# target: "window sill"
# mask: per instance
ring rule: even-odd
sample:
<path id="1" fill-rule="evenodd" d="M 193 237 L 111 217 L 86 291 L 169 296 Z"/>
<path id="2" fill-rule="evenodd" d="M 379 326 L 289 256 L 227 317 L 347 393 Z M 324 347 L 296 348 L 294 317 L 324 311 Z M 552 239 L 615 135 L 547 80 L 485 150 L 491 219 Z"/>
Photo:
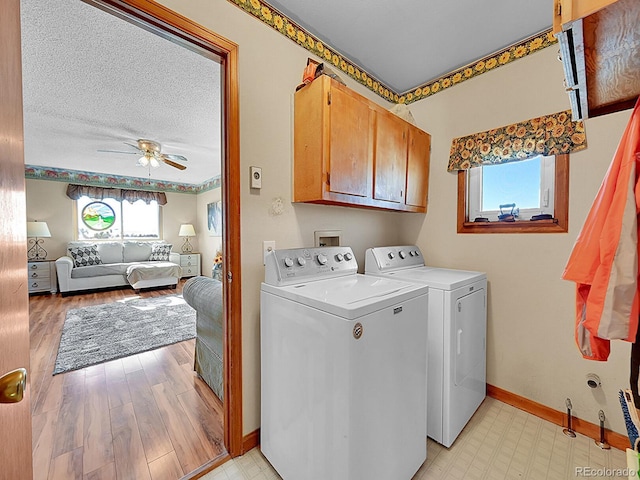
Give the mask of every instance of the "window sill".
<path id="1" fill-rule="evenodd" d="M 492 222 L 464 222 L 458 226 L 458 233 L 474 233 L 478 234 L 487 233 L 566 233 L 568 230 L 566 225 L 562 225 L 557 218 L 548 220 L 538 220 L 536 221 L 524 220 L 513 222 L 502 222 L 498 221 Z"/>

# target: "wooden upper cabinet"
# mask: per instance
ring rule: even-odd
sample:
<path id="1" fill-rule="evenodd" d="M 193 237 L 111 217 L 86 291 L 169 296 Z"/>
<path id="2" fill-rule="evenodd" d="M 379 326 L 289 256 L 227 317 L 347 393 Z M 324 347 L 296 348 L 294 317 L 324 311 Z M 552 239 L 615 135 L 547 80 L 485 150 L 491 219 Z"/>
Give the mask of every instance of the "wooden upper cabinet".
<path id="1" fill-rule="evenodd" d="M 370 165 L 371 131 L 370 118 L 372 113 L 368 106 L 348 93 L 338 89 L 334 89 L 330 92 L 329 119 L 329 170 L 330 174 L 329 189 L 333 192 L 366 197 L 370 195 Z"/>
<path id="2" fill-rule="evenodd" d="M 398 120 L 397 116 L 391 113 L 377 112 L 376 119 L 376 136 L 374 157 L 375 161 L 374 194 L 374 199 L 395 202 L 404 202 L 404 194 L 406 182 L 407 164 L 408 123 Z"/>
<path id="3" fill-rule="evenodd" d="M 415 212 L 426 212 L 430 147 L 430 135 L 422 131 L 376 104 L 327 76 L 321 76 L 295 93 L 294 103 L 294 170 L 293 201 Z"/>
<path id="4" fill-rule="evenodd" d="M 431 135 L 416 128 L 411 128 L 409 131 L 409 137 L 407 167 L 406 196 L 406 204 L 427 209 L 427 197 L 429 174 L 431 142 Z"/>

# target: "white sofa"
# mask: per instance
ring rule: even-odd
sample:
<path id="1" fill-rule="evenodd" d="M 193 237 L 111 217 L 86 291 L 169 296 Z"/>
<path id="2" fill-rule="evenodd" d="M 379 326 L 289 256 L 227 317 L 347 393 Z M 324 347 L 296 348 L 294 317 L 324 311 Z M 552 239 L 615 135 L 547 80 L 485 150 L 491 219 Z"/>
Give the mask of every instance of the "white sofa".
<path id="1" fill-rule="evenodd" d="M 163 286 L 171 286 L 175 288 L 181 275 L 180 260 L 180 254 L 171 252 L 168 255 L 168 260 L 151 261 L 152 253 L 157 257 L 156 246 L 162 245 L 166 253 L 172 246 L 163 242 L 137 242 L 133 241 L 117 242 L 108 242 L 69 242 L 68 247 L 68 255 L 59 258 L 55 261 L 59 288 L 63 296 L 72 292 L 82 291 L 130 285 L 135 289 Z M 78 265 L 77 252 L 79 248 L 90 249 L 93 253 L 89 262 L 85 265 Z"/>

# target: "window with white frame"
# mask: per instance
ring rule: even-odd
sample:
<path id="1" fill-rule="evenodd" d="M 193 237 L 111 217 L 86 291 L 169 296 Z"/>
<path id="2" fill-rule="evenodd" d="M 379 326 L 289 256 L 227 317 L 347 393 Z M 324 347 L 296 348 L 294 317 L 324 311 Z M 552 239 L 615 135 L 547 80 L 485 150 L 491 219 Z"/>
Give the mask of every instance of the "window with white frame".
<path id="1" fill-rule="evenodd" d="M 476 219 L 486 219 L 491 222 L 500 220 L 500 215 L 508 215 L 513 214 L 516 220 L 529 220 L 535 215 L 547 214 L 554 218 L 555 156 L 538 156 L 527 160 L 475 167 L 468 170 L 467 192 L 468 220 L 472 222 Z"/>
<path id="2" fill-rule="evenodd" d="M 111 198 L 95 199 L 85 196 L 76 200 L 76 210 L 77 240 L 143 240 L 160 239 L 160 208 L 155 200 L 147 204 L 142 200 L 138 200 L 133 203 L 126 200 L 119 201 Z"/>

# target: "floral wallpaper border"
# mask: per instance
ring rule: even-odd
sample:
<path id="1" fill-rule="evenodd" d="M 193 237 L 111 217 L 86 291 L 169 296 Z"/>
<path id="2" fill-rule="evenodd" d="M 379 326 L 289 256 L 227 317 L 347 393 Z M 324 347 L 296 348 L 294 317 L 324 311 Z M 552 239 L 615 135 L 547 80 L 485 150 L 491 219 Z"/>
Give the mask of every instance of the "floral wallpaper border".
<path id="1" fill-rule="evenodd" d="M 347 75 L 388 101 L 393 103 L 408 104 L 427 97 L 482 74 L 555 44 L 557 40 L 549 29 L 452 72 L 425 83 L 409 91 L 403 92 L 396 92 L 342 55 L 335 49 L 328 45 L 268 4 L 260 0 L 227 0 L 320 58 L 333 68 L 339 69 L 339 72 Z"/>
<path id="2" fill-rule="evenodd" d="M 482 132 L 453 139 L 447 171 L 464 170 L 478 166 L 504 163 L 527 159 L 539 155 L 551 155 L 564 154 L 574 151 L 579 151 L 587 148 L 586 136 L 583 121 L 571 121 L 571 109 L 540 117 Z"/>
<path id="3" fill-rule="evenodd" d="M 201 184 L 197 185 L 174 182 L 169 182 L 144 178 L 123 176 L 83 171 L 71 170 L 39 166 L 25 165 L 25 178 L 67 182 L 86 185 L 105 187 L 127 187 L 139 190 L 196 194 L 210 190 L 221 186 L 221 176 L 209 179 Z"/>

